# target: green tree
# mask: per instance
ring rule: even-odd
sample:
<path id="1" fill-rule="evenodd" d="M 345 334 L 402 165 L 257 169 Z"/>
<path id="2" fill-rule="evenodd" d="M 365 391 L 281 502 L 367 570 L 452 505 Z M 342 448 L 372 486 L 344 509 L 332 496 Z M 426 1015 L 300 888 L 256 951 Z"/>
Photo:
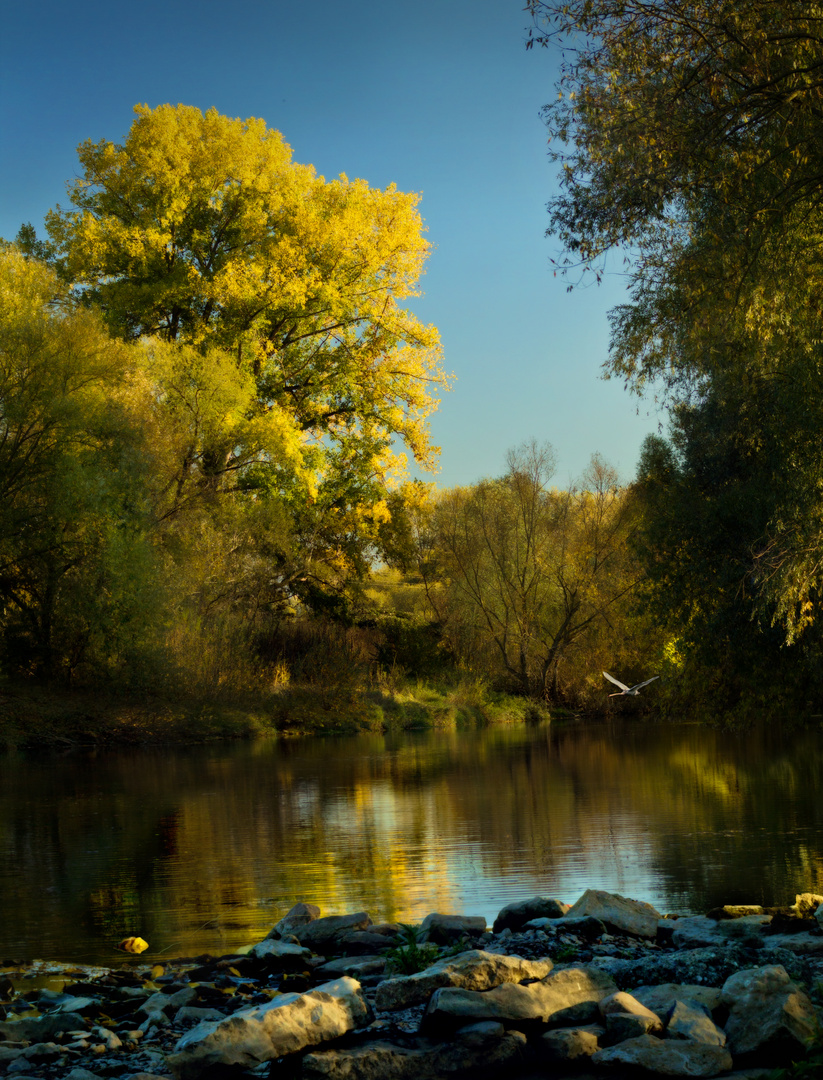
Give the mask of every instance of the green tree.
<path id="1" fill-rule="evenodd" d="M 785 629 L 774 617 L 764 618 L 768 595 L 763 578 L 774 526 L 776 490 L 783 505 L 790 503 L 793 468 L 783 455 L 790 435 L 773 424 L 774 386 L 767 384 L 754 387 L 733 387 L 724 395 L 714 388 L 698 404 L 682 405 L 675 412 L 670 440 L 649 435 L 643 447 L 634 494 L 639 521 L 632 541 L 645 572 L 639 600 L 659 627 L 669 665 L 668 695 L 673 706 L 688 706 L 714 718 L 720 710 L 750 716 L 801 710 L 816 697 L 820 656 L 820 627 L 809 626 L 791 650 L 785 647 Z M 797 431 L 797 438 L 813 439 L 812 432 Z"/>
<path id="2" fill-rule="evenodd" d="M 135 349 L 110 339 L 94 312 L 68 310 L 66 293 L 49 269 L 10 248 L 0 251 L 0 504 L 0 594 L 6 662 L 12 669 L 48 677 L 73 674 L 85 665 L 114 668 L 128 655 L 133 661 L 145 645 L 151 624 L 153 558 L 148 538 L 148 495 L 143 469 L 142 436 L 132 421 L 127 391 L 135 365 Z"/>
<path id="3" fill-rule="evenodd" d="M 677 423 L 693 407 L 695 416 L 719 416 L 751 456 L 764 456 L 761 480 L 768 479 L 769 511 L 761 513 L 760 531 L 731 561 L 741 591 L 756 594 L 755 612 L 765 626 L 775 619 L 791 642 L 817 619 L 823 578 L 817 552 L 822 542 L 819 455 L 806 433 L 820 418 L 820 315 L 823 305 L 819 252 L 823 232 L 820 111 L 823 89 L 823 10 L 819 5 L 760 0 L 685 3 L 680 0 L 573 0 L 569 4 L 532 0 L 532 44 L 562 41 L 567 49 L 557 99 L 544 112 L 563 175 L 561 192 L 551 201 L 551 228 L 562 240 L 565 264 L 601 273 L 607 252 L 622 247 L 629 267 L 630 301 L 612 312 L 612 349 L 607 369 L 639 392 L 651 381 L 662 387 Z M 730 423 L 732 408 L 746 409 L 748 432 Z M 747 489 L 746 481 L 737 477 L 739 499 Z"/>

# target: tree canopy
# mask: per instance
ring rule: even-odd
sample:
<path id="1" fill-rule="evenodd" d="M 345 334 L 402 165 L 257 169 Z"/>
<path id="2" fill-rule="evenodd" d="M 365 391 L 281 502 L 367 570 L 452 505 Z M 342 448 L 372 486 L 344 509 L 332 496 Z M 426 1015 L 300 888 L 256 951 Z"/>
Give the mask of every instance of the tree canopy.
<path id="1" fill-rule="evenodd" d="M 400 439 L 423 467 L 431 467 L 437 455 L 429 440 L 427 421 L 448 381 L 443 371 L 437 332 L 400 305 L 415 294 L 429 249 L 418 210 L 419 196 L 388 187 L 383 191 L 342 175 L 330 181 L 291 160 L 291 151 L 280 134 L 255 117 L 244 121 L 182 105 L 153 108 L 136 106 L 137 117 L 124 143 L 86 141 L 79 147 L 81 177 L 67 186 L 72 206 L 51 211 L 46 221 L 61 273 L 84 302 L 99 306 L 113 332 L 128 339 L 154 335 L 204 348 L 213 345 L 229 349 L 254 375 L 260 407 L 285 411 L 299 430 L 320 447 L 332 442 L 364 469 L 388 470 L 394 466 L 392 439 Z"/>

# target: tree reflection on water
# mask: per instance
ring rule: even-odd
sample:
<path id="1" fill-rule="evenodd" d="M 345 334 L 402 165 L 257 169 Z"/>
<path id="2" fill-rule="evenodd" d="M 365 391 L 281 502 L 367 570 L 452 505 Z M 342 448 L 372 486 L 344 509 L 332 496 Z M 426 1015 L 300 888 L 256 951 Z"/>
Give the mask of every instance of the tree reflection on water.
<path id="1" fill-rule="evenodd" d="M 258 939 L 297 900 L 316 902 L 326 914 L 367 909 L 374 920 L 418 921 L 431 910 L 485 915 L 490 922 L 503 904 L 540 893 L 572 902 L 588 886 L 646 899 L 667 912 L 700 912 L 722 902 L 792 903 L 796 891 L 823 891 L 823 827 L 819 805 L 821 755 L 818 735 L 765 731 L 734 735 L 694 725 L 611 724 L 496 728 L 474 731 L 287 741 L 177 749 L 86 752 L 44 758 L 12 754 L 0 759 L 0 885 L 5 899 L 0 958 L 62 958 L 82 962 L 116 962 L 112 945 L 134 932 L 150 941 L 150 956 L 225 952 Z"/>

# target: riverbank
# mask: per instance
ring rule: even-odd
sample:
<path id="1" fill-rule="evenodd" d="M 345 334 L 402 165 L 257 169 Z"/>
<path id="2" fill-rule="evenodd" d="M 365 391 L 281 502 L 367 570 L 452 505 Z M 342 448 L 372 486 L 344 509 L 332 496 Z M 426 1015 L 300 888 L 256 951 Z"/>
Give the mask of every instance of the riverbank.
<path id="1" fill-rule="evenodd" d="M 301 1080 L 436 1080 L 446 1077 L 539 1077 L 604 1076 L 615 1080 L 642 1075 L 767 1078 L 775 1067 L 806 1076 L 821 1055 L 819 982 L 823 974 L 823 933 L 815 914 L 823 897 L 803 893 L 792 908 L 724 907 L 698 917 L 663 916 L 648 904 L 590 889 L 573 906 L 542 896 L 504 907 L 489 929 L 482 917 L 430 914 L 416 930 L 396 924 L 373 924 L 366 912 L 324 917 L 313 905 L 299 904 L 281 919 L 266 938 L 234 954 L 153 962 L 150 945 L 141 960 L 113 969 L 82 969 L 40 964 L 9 966 L 0 974 L 5 1019 L 0 1023 L 0 1063 L 9 1075 L 45 1080 L 258 1078 L 283 1075 Z"/>
<path id="2" fill-rule="evenodd" d="M 121 694 L 111 689 L 74 690 L 27 685 L 0 685 L 0 747 L 188 743 L 284 736 L 425 730 L 551 719 L 550 711 L 530 700 L 492 691 L 479 679 L 434 682 L 397 680 L 392 686 L 357 687 L 286 686 L 264 694 L 178 698 L 172 696 Z"/>

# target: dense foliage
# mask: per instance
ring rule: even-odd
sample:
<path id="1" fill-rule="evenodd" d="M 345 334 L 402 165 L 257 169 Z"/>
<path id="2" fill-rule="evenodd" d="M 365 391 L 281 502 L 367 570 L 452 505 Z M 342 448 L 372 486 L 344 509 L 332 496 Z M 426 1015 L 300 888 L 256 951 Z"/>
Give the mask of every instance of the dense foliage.
<path id="1" fill-rule="evenodd" d="M 442 370 L 437 333 L 400 306 L 416 289 L 428 249 L 415 196 L 341 177 L 329 182 L 296 163 L 280 134 L 258 120 L 239 121 L 184 106 L 141 107 L 124 144 L 86 142 L 79 150 L 82 175 L 68 186 L 72 206 L 48 214 L 49 241 L 39 241 L 30 225 L 0 255 L 0 343 L 2 423 L 0 478 L 4 501 L 0 543 L 4 669 L 17 673 L 84 681 L 113 677 L 140 680 L 149 669 L 171 681 L 181 659 L 197 683 L 241 682 L 277 651 L 266 641 L 297 613 L 348 617 L 370 565 L 403 524 L 406 452 L 424 469 L 436 461 L 426 422 L 448 380 Z"/>
<path id="2" fill-rule="evenodd" d="M 532 1 L 532 44 L 563 43 L 564 61 L 557 99 L 544 110 L 555 157 L 562 165 L 562 191 L 551 201 L 551 229 L 563 242 L 565 268 L 601 274 L 609 251 L 623 249 L 629 278 L 630 301 L 615 310 L 609 373 L 621 376 L 638 392 L 652 383 L 670 407 L 671 442 L 647 446 L 639 481 L 647 502 L 641 548 L 655 603 L 686 661 L 700 657 L 703 684 L 714 662 L 724 668 L 723 683 L 741 686 L 755 654 L 778 679 L 772 693 L 805 706 L 809 687 L 804 672 L 816 656 L 823 566 L 823 461 L 816 433 L 823 419 L 821 323 L 823 288 L 819 252 L 823 226 L 820 111 L 823 100 L 823 7 L 770 0 L 722 0 L 718 3 L 633 0 Z"/>

